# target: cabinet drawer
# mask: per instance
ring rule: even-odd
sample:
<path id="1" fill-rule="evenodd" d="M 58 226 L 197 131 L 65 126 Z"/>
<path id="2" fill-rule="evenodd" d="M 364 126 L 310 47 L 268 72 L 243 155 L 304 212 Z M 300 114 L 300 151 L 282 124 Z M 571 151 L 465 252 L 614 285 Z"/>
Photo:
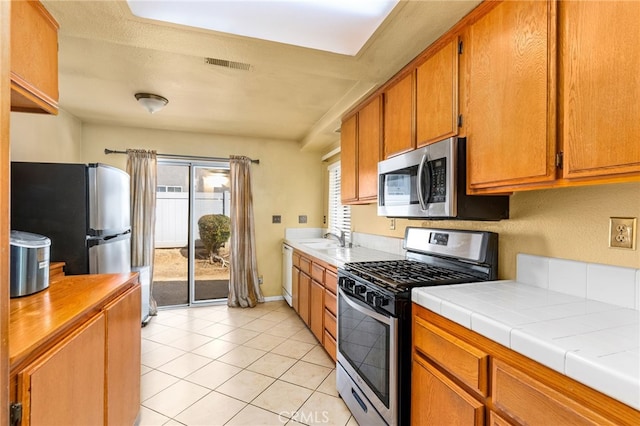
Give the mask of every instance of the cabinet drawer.
<path id="1" fill-rule="evenodd" d="M 325 308 L 328 310 L 335 316 L 337 315 L 337 299 L 335 294 L 331 292 L 327 289 L 325 289 Z"/>
<path id="2" fill-rule="evenodd" d="M 486 396 L 488 389 L 488 355 L 463 341 L 418 317 L 414 319 L 414 345 L 415 349 L 434 361 L 464 383 Z"/>
<path id="3" fill-rule="evenodd" d="M 312 272 L 311 265 L 312 265 L 311 260 L 302 256 L 300 256 L 299 265 L 300 270 L 307 274 L 309 276 L 311 276 L 311 270 Z"/>
<path id="4" fill-rule="evenodd" d="M 335 316 L 329 310 L 325 309 L 324 314 L 324 324 L 325 332 L 329 332 L 335 339 L 337 332 L 336 334 L 337 326 L 337 320 Z"/>
<path id="5" fill-rule="evenodd" d="M 499 360 L 492 360 L 492 396 L 495 407 L 517 422 L 532 425 L 562 424 L 581 425 L 613 425 L 613 423 L 582 406 L 573 400 L 549 387 L 519 370 Z"/>
<path id="6" fill-rule="evenodd" d="M 337 294 L 337 273 L 334 271 L 330 269 L 326 269 L 325 276 L 325 288 L 333 293 L 334 295 Z"/>
<path id="7" fill-rule="evenodd" d="M 319 283 L 324 283 L 325 268 L 322 266 L 318 264 L 314 263 L 312 263 L 312 268 L 311 272 L 312 278 L 318 282 Z"/>
<path id="8" fill-rule="evenodd" d="M 337 358 L 337 350 L 336 341 L 325 329 L 324 334 L 323 345 L 325 349 L 330 356 L 333 360 L 335 362 Z"/>

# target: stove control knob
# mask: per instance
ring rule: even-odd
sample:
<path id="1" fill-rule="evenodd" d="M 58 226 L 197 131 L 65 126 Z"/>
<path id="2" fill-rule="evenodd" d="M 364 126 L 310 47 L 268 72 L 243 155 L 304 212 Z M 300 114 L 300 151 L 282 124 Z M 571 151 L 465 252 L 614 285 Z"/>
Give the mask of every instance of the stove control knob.
<path id="1" fill-rule="evenodd" d="M 357 284 L 354 288 L 354 292 L 356 295 L 360 295 L 365 293 L 366 291 L 366 286 L 361 284 Z"/>
<path id="2" fill-rule="evenodd" d="M 380 294 L 374 294 L 372 297 L 372 301 L 374 306 L 377 307 L 386 306 L 389 302 L 388 298 Z"/>
<path id="3" fill-rule="evenodd" d="M 371 292 L 368 292 L 366 295 L 366 302 L 370 304 L 373 304 L 373 300 L 375 293 Z"/>
<path id="4" fill-rule="evenodd" d="M 340 287 L 348 290 L 352 290 L 355 284 L 354 280 L 347 277 L 340 277 L 339 280 L 339 285 Z"/>

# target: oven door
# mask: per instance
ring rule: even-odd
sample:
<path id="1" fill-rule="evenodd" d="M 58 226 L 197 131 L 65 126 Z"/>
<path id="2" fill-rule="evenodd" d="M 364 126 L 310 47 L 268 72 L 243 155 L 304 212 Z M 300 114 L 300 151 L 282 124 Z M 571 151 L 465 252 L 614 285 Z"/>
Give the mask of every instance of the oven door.
<path id="1" fill-rule="evenodd" d="M 338 352 L 337 357 L 340 365 L 357 385 L 367 398 L 388 424 L 396 424 L 398 399 L 397 392 L 397 318 L 382 315 L 360 301 L 350 297 L 340 288 L 338 294 Z M 360 400 L 358 404 L 362 407 L 364 402 Z"/>

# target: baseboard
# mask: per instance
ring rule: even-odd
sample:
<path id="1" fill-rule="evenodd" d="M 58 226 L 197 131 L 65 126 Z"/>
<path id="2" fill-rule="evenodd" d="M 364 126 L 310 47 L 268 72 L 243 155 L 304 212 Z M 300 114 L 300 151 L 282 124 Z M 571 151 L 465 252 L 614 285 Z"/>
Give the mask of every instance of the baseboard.
<path id="1" fill-rule="evenodd" d="M 280 296 L 274 296 L 264 297 L 264 301 L 266 302 L 279 301 L 284 300 L 284 298 L 281 294 Z"/>

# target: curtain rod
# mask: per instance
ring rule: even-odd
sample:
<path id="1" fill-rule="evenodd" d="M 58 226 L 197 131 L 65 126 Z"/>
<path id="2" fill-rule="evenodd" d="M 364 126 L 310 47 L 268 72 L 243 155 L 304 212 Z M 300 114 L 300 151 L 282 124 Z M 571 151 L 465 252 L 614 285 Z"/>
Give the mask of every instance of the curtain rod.
<path id="1" fill-rule="evenodd" d="M 201 160 L 214 161 L 229 161 L 230 158 L 197 156 L 187 155 L 169 154 L 165 154 L 157 153 L 156 156 L 161 157 L 179 159 Z M 113 150 L 105 148 L 104 153 L 108 155 L 109 154 L 127 154 L 127 151 L 121 151 Z M 259 164 L 261 160 L 257 159 L 251 159 L 251 163 Z"/>

